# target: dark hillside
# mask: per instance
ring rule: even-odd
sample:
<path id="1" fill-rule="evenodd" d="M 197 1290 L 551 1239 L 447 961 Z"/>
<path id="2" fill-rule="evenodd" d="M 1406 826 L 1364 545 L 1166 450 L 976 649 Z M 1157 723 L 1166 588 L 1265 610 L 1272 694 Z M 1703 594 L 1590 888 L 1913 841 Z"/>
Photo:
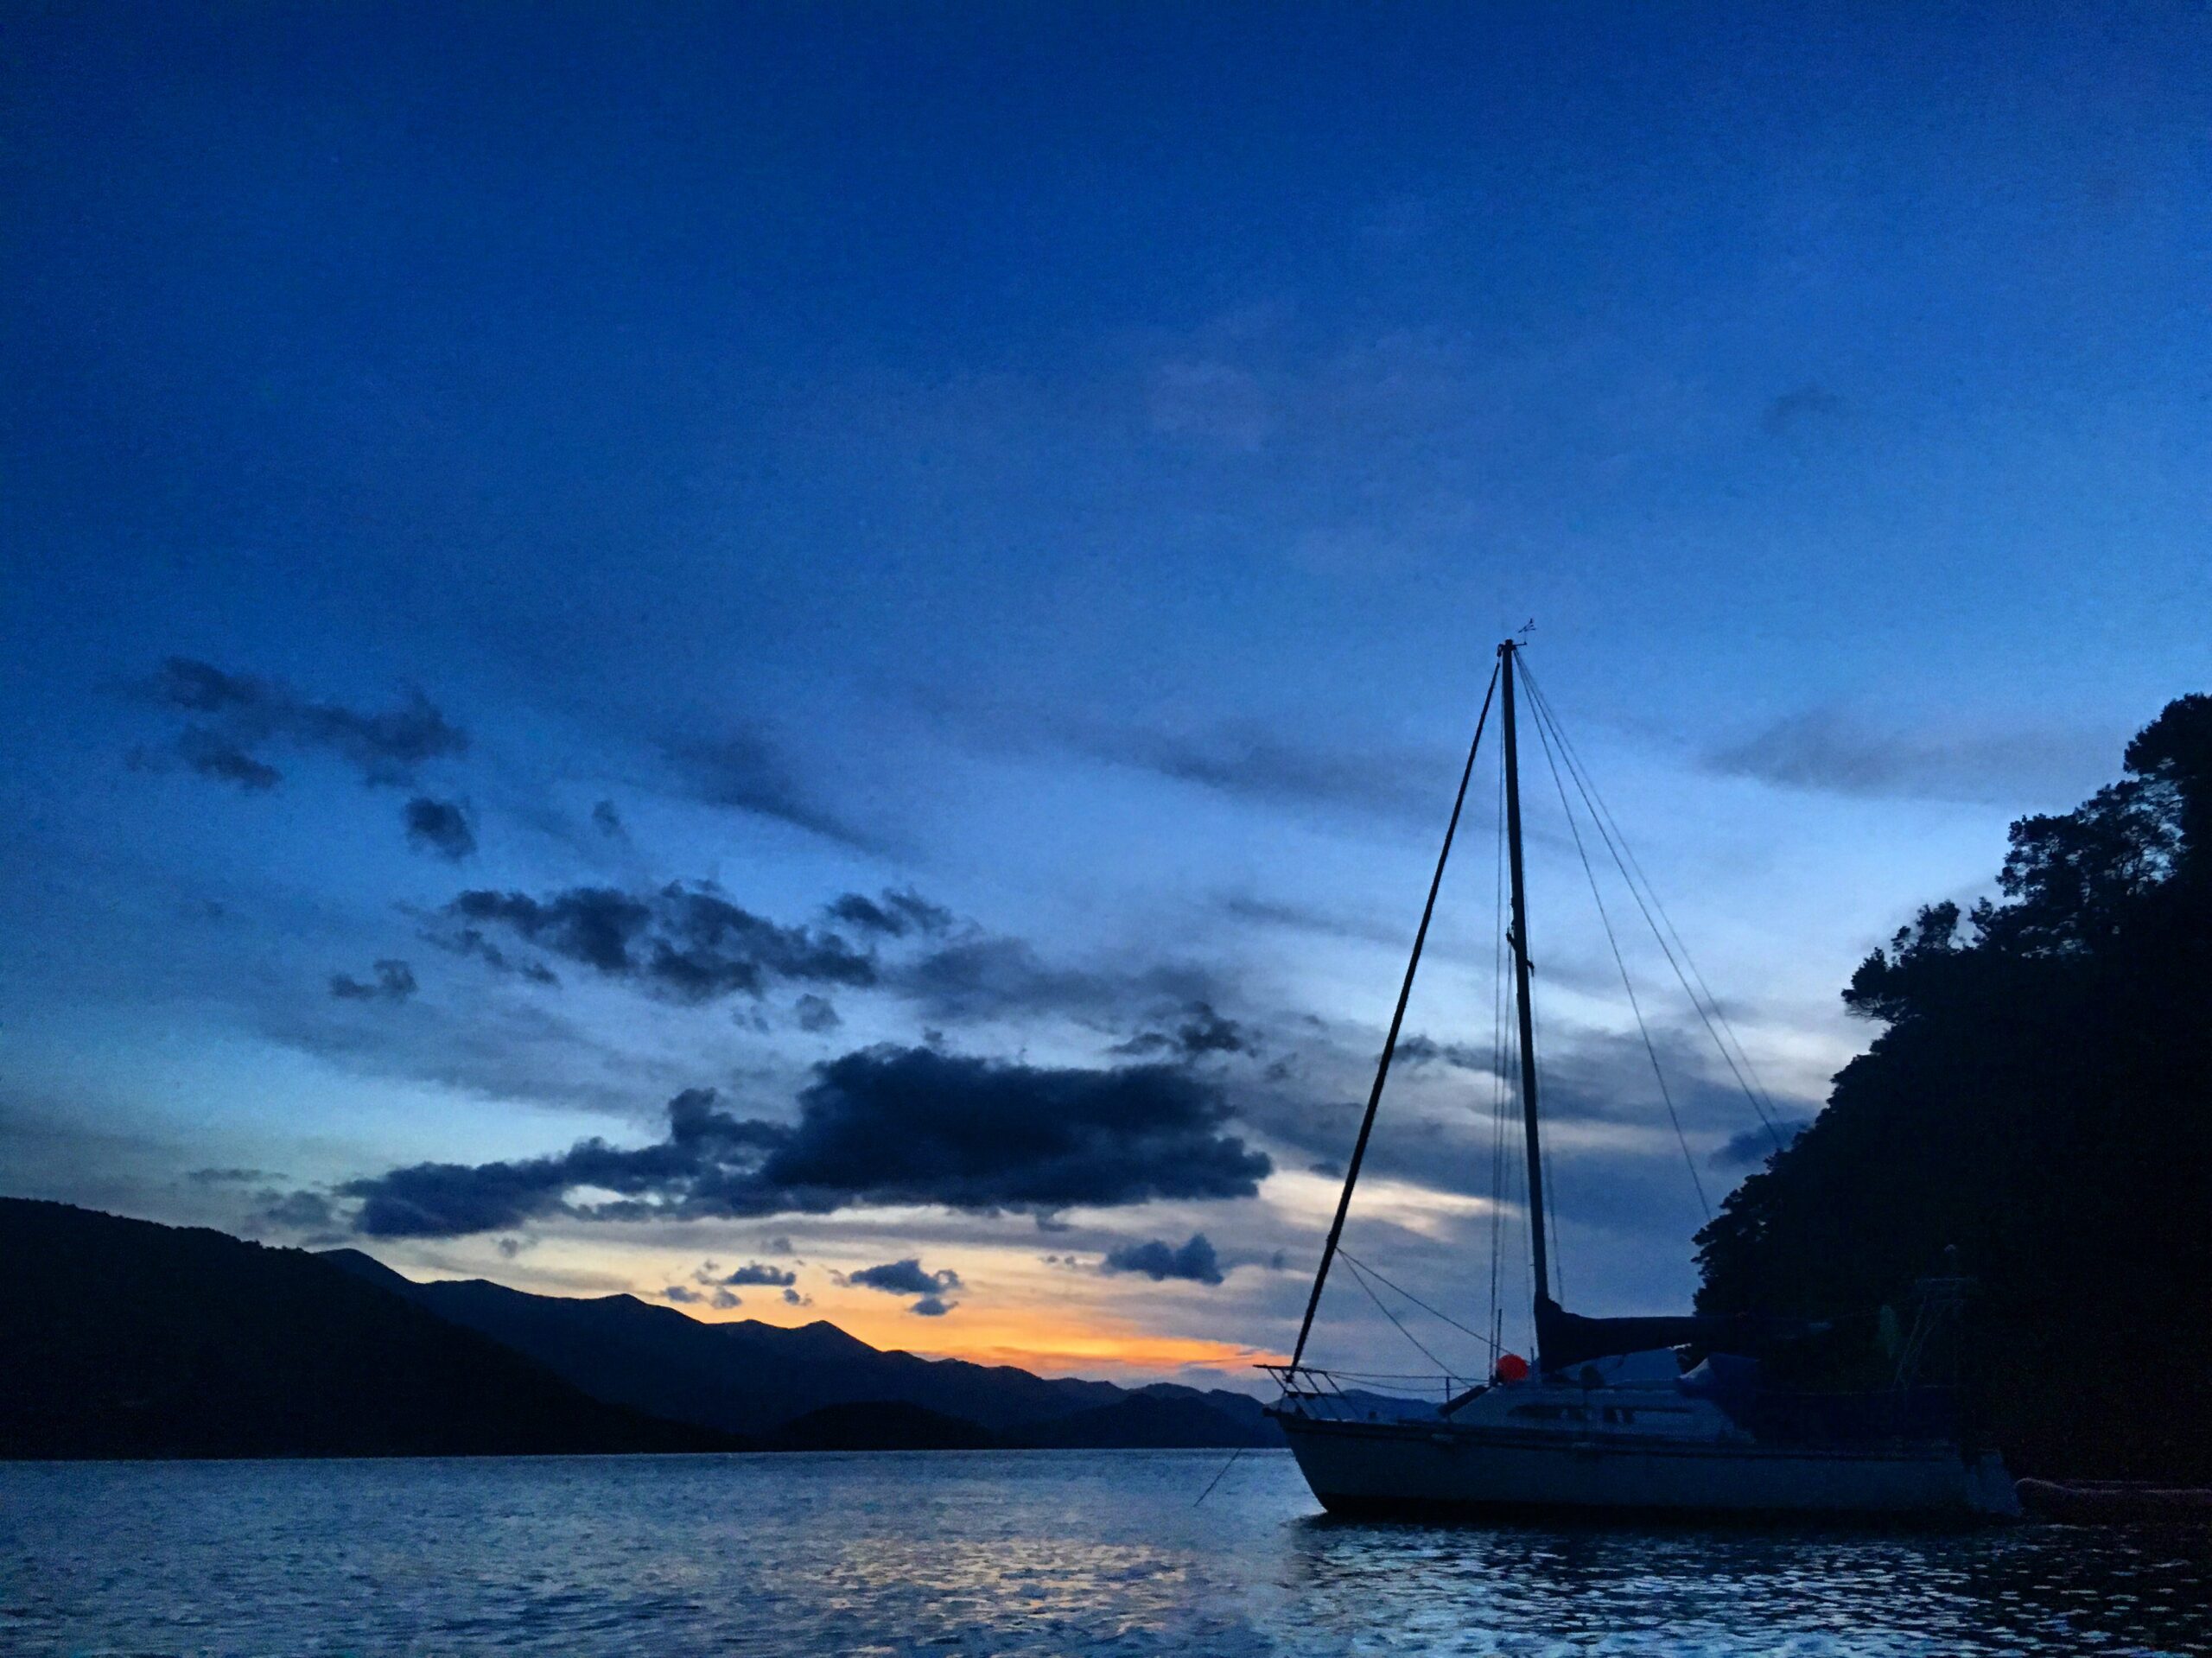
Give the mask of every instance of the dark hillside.
<path id="1" fill-rule="evenodd" d="M 659 1420 L 589 1398 L 536 1363 L 305 1252 L 252 1245 L 211 1230 L 171 1228 L 48 1203 L 0 1198 L 0 1456 L 53 1458 L 443 1455 L 728 1449 L 729 1437 Z"/>
<path id="2" fill-rule="evenodd" d="M 2176 701 L 2127 747 L 2124 778 L 2074 811 L 2015 823 L 1997 904 L 1930 905 L 1857 970 L 1844 1000 L 1884 1028 L 1868 1051 L 1839 1073 L 1827 1108 L 1801 1139 L 1742 1185 L 1700 1236 L 1704 1309 L 1860 1316 L 1904 1299 L 1952 1244 L 1979 1284 L 1969 1353 L 1974 1397 L 2016 1471 L 2212 1481 L 2212 697 Z"/>
<path id="3" fill-rule="evenodd" d="M 529 1354 L 587 1393 L 664 1417 L 747 1434 L 769 1435 L 784 1424 L 829 1407 L 905 1405 L 972 1424 L 1009 1443 L 1039 1443 L 1031 1428 L 1161 1391 L 1184 1401 L 1181 1412 L 1098 1418 L 1104 1439 L 1058 1438 L 1053 1444 L 1201 1444 L 1280 1443 L 1255 1401 L 1239 1394 L 1175 1388 L 1130 1393 L 1109 1382 L 1038 1376 L 1023 1369 L 878 1350 L 823 1320 L 791 1330 L 748 1319 L 711 1324 L 625 1295 L 583 1299 L 537 1295 L 481 1280 L 424 1283 L 409 1280 L 357 1250 L 343 1249 L 325 1259 L 408 1296 L 432 1312 Z M 1166 1439 L 1130 1440 L 1136 1421 L 1157 1423 Z"/>

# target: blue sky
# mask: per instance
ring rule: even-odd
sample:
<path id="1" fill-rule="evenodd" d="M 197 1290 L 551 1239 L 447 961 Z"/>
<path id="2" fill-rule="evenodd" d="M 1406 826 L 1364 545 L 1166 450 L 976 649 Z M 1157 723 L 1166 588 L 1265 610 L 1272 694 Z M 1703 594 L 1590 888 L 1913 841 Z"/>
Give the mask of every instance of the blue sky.
<path id="1" fill-rule="evenodd" d="M 2197 6 L 1946 8 L 1872 21 L 1862 8 L 976 8 L 79 10 L 18 19 L 6 60 L 0 725 L 0 1124 L 8 1189 L 296 1238 L 352 1236 L 346 1185 L 425 1162 L 480 1166 L 663 1139 L 671 1098 L 704 1087 L 747 1121 L 791 1125 L 841 1055 L 920 1050 L 1068 1076 L 1154 1064 L 1205 1089 L 1211 1134 L 1270 1159 L 1253 1194 L 1156 1196 L 1039 1213 L 870 1198 L 812 1212 L 586 1219 L 589 1192 L 497 1231 L 373 1240 L 402 1268 L 654 1293 L 784 1244 L 806 1307 L 753 1291 L 709 1316 L 834 1317 L 873 1340 L 1117 1375 L 1284 1346 L 1343 1153 L 1495 641 L 1533 616 L 1532 663 L 1775 1091 L 1802 1113 L 1865 1036 L 1834 1001 L 1852 965 L 1923 900 L 1982 890 L 2013 815 L 2066 805 L 2113 771 L 2126 733 L 2208 677 L 2208 29 Z M 1535 880 L 1570 1295 L 1595 1312 L 1681 1298 L 1698 1211 L 1558 818 L 1535 817 Z M 673 881 L 873 955 L 865 986 L 785 975 L 701 998 L 485 929 L 510 971 L 457 941 L 460 893 L 659 893 Z M 1429 1297 L 1487 1298 L 1488 1080 L 1433 1064 L 1393 1096 L 1365 1258 Z M 1413 1025 L 1487 1050 L 1491 1014 L 1489 797 L 1484 791 Z M 1742 1172 L 1709 1159 L 1751 1123 L 1649 952 L 1630 962 L 1679 1069 L 1710 1197 Z M 329 712 L 402 712 L 416 696 L 466 741 L 397 760 Z M 1223 1282 L 1104 1271 L 1114 1251 L 1202 1234 Z M 864 935 L 824 907 L 889 889 L 943 908 L 936 931 Z M 912 1257 L 963 1286 L 931 1317 L 851 1275 Z M 161 689 L 172 657 L 250 685 L 213 721 Z M 1395 1338 L 1350 1297 L 1338 1353 L 1382 1362 Z M 454 806 L 474 848 L 405 832 L 413 799 Z M 206 775 L 210 728 L 280 780 Z M 1200 1003 L 1239 1032 L 1236 1047 L 1176 1045 Z"/>

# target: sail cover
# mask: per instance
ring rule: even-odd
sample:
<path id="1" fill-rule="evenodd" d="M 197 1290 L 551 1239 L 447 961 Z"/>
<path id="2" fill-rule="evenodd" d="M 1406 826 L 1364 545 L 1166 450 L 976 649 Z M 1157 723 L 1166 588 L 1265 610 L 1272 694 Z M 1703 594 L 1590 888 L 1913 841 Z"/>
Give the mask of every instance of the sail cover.
<path id="1" fill-rule="evenodd" d="M 1696 1343 L 1709 1347 L 1746 1344 L 1758 1334 L 1747 1319 L 1700 1315 L 1592 1318 L 1570 1313 L 1548 1297 L 1541 1297 L 1535 1307 L 1538 1351 L 1544 1369 L 1554 1372 L 1599 1358 Z"/>

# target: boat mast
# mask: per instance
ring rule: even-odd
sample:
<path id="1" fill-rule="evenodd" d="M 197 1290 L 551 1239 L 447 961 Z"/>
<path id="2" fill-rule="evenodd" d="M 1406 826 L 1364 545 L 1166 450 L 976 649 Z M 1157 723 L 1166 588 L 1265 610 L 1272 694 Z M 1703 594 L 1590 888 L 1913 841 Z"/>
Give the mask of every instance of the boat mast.
<path id="1" fill-rule="evenodd" d="M 1346 1170 L 1344 1185 L 1306 1307 L 1289 1366 L 1289 1374 L 1294 1377 L 1309 1338 L 1331 1266 L 1335 1257 L 1375 1121 L 1467 793 L 1468 787 L 1497 688 L 1498 675 L 1495 670 L 1484 696 L 1413 944 L 1406 972 L 1382 1050 L 1370 1093 Z"/>
<path id="2" fill-rule="evenodd" d="M 1539 1126 L 1537 1086 L 1530 991 L 1530 964 L 1523 868 L 1522 822 L 1518 778 L 1515 683 L 1516 641 L 1509 638 L 1499 646 L 1503 759 L 1511 914 L 1509 935 L 1515 962 L 1522 1098 L 1525 1134 L 1529 1221 L 1536 1301 L 1540 1306 L 1550 1299 Z M 1541 1337 L 1536 1357 L 1541 1369 Z"/>

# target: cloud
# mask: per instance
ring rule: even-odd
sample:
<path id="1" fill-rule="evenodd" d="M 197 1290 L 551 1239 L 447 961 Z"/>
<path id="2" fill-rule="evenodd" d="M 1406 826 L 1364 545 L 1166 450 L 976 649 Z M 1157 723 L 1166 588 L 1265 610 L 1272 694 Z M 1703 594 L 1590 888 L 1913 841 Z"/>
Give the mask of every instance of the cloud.
<path id="1" fill-rule="evenodd" d="M 1154 371 L 1147 392 L 1148 414 L 1153 429 L 1160 434 L 1241 453 L 1256 453 L 1276 430 L 1276 415 L 1265 388 L 1251 372 L 1216 360 L 1165 363 Z"/>
<path id="2" fill-rule="evenodd" d="M 1769 435 L 1779 436 L 1805 424 L 1838 418 L 1847 413 L 1850 405 L 1842 397 L 1816 384 L 1808 384 L 1778 394 L 1769 402 L 1762 415 L 1762 426 Z"/>
<path id="3" fill-rule="evenodd" d="M 181 732 L 175 746 L 179 758 L 195 773 L 218 781 L 233 783 L 249 792 L 264 792 L 275 789 L 282 780 L 282 773 L 275 767 L 255 759 L 236 742 L 205 727 L 192 726 Z"/>
<path id="4" fill-rule="evenodd" d="M 1081 753 L 1221 794 L 1267 805 L 1379 814 L 1440 825 L 1450 805 L 1450 762 L 1440 754 L 1374 745 L 1334 747 L 1287 737 L 1255 723 L 1230 723 L 1201 730 L 1063 726 L 1061 739 Z"/>
<path id="5" fill-rule="evenodd" d="M 667 745 L 663 751 L 682 775 L 694 797 L 709 804 L 728 807 L 784 822 L 818 835 L 865 849 L 873 849 L 875 841 L 815 799 L 798 781 L 789 760 L 763 729 L 753 726 L 713 741 L 684 740 Z"/>
<path id="6" fill-rule="evenodd" d="M 333 1228 L 337 1219 L 326 1196 L 303 1190 L 283 1193 L 270 1189 L 259 1193 L 251 1222 L 255 1229 L 276 1229 L 296 1232 L 319 1232 Z"/>
<path id="7" fill-rule="evenodd" d="M 861 1269 L 846 1275 L 848 1284 L 898 1295 L 934 1295 L 964 1287 L 957 1273 L 948 1267 L 933 1273 L 924 1270 L 918 1258 L 911 1258 Z"/>
<path id="8" fill-rule="evenodd" d="M 1224 994 L 1212 975 L 1198 967 L 1159 963 L 1132 972 L 1069 969 L 1047 962 L 1023 939 L 978 933 L 951 940 L 911 959 L 885 968 L 885 986 L 914 1003 L 926 1017 L 959 1022 L 1058 1013 L 1093 1026 L 1125 1026 L 1133 1016 L 1206 1002 Z"/>
<path id="9" fill-rule="evenodd" d="M 575 887 L 542 899 L 518 892 L 465 891 L 444 907 L 442 916 L 462 925 L 448 946 L 489 958 L 483 929 L 499 926 L 539 948 L 670 1000 L 696 1003 L 741 992 L 757 996 L 772 979 L 869 986 L 879 977 L 875 962 L 835 932 L 775 924 L 729 902 L 705 885 L 673 883 L 655 892 L 636 894 L 609 887 Z"/>
<path id="10" fill-rule="evenodd" d="M 613 802 L 603 798 L 594 805 L 590 816 L 592 823 L 605 838 L 626 842 L 628 839 L 626 829 Z"/>
<path id="11" fill-rule="evenodd" d="M 701 1292 L 682 1285 L 671 1285 L 664 1287 L 660 1293 L 663 1297 L 672 1303 L 682 1305 L 694 1305 L 704 1302 L 707 1299 Z"/>
<path id="12" fill-rule="evenodd" d="M 1100 1268 L 1108 1274 L 1140 1274 L 1154 1280 L 1179 1280 L 1218 1286 L 1225 1279 L 1214 1247 L 1204 1234 L 1195 1234 L 1179 1248 L 1160 1239 L 1119 1247 L 1107 1253 Z"/>
<path id="13" fill-rule="evenodd" d="M 829 916 L 861 932 L 902 938 L 911 933 L 941 934 L 950 929 L 956 918 L 949 909 L 931 902 L 910 888 L 900 890 L 886 889 L 874 899 L 856 893 L 847 893 L 825 907 Z"/>
<path id="14" fill-rule="evenodd" d="M 931 1318 L 945 1316 L 959 1304 L 944 1299 L 950 1293 L 964 1287 L 957 1273 L 946 1268 L 933 1273 L 924 1270 L 918 1258 L 912 1258 L 861 1269 L 844 1276 L 843 1281 L 851 1286 L 872 1289 L 891 1294 L 919 1296 L 906 1310 L 914 1314 Z"/>
<path id="15" fill-rule="evenodd" d="M 804 1295 L 794 1288 L 786 1287 L 781 1293 L 781 1298 L 787 1305 L 802 1306 L 813 1305 L 810 1297 Z"/>
<path id="16" fill-rule="evenodd" d="M 1768 1157 L 1793 1142 L 1810 1124 L 1808 1120 L 1777 1120 L 1771 1134 L 1764 1124 L 1735 1134 L 1709 1157 L 1709 1166 L 1719 1169 L 1745 1168 L 1764 1164 Z"/>
<path id="17" fill-rule="evenodd" d="M 429 929 L 422 933 L 425 941 L 454 954 L 479 959 L 499 974 L 515 975 L 547 987 L 558 987 L 559 976 L 540 962 L 512 956 L 492 942 L 480 928 L 462 927 L 450 929 Z"/>
<path id="18" fill-rule="evenodd" d="M 713 1089 L 688 1089 L 670 1102 L 668 1137 L 642 1148 L 621 1149 L 589 1139 L 554 1157 L 481 1165 L 421 1164 L 353 1181 L 340 1190 L 362 1202 L 354 1224 L 365 1235 L 446 1236 L 511 1228 L 554 1211 L 590 1220 L 825 1213 L 862 1205 L 922 1204 L 982 1214 L 1009 1210 L 1047 1216 L 1065 1208 L 1252 1196 L 1272 1164 L 1224 1128 L 1229 1112 L 1216 1087 L 1184 1071 L 1153 1064 L 1105 1070 L 1043 1068 L 947 1054 L 933 1049 L 880 1047 L 855 1051 L 821 1066 L 799 1097 L 796 1124 L 739 1117 L 720 1109 Z M 612 1202 L 571 1205 L 566 1194 L 585 1186 L 614 1193 Z"/>
<path id="19" fill-rule="evenodd" d="M 1116 1046 L 1114 1051 L 1139 1057 L 1175 1052 L 1189 1058 L 1213 1053 L 1249 1053 L 1254 1050 L 1254 1040 L 1246 1028 L 1218 1013 L 1210 1002 L 1200 1001 L 1190 1005 L 1189 1016 L 1173 1032 L 1148 1032 Z"/>
<path id="20" fill-rule="evenodd" d="M 460 804 L 419 795 L 409 801 L 403 810 L 407 839 L 414 848 L 457 862 L 474 854 L 477 848 L 475 835 Z"/>
<path id="21" fill-rule="evenodd" d="M 1436 1064 L 1485 1075 L 1494 1074 L 1493 1058 L 1465 1043 L 1440 1043 L 1425 1034 L 1416 1033 L 1400 1039 L 1394 1051 L 1394 1062 L 1411 1066 Z"/>
<path id="22" fill-rule="evenodd" d="M 467 736 L 417 690 L 396 707 L 374 713 L 303 698 L 279 682 L 231 674 L 202 661 L 172 656 L 158 672 L 136 688 L 140 698 L 168 711 L 194 716 L 175 740 L 175 756 L 195 772 L 254 791 L 273 789 L 283 774 L 263 756 L 271 747 L 335 755 L 353 767 L 365 785 L 402 787 L 412 781 L 418 768 L 433 759 L 465 752 Z"/>
<path id="23" fill-rule="evenodd" d="M 753 1286 L 775 1287 L 787 1287 L 796 1284 L 796 1274 L 789 1270 L 759 1262 L 753 1262 L 738 1267 L 718 1279 L 719 1283 L 729 1286 Z"/>
<path id="24" fill-rule="evenodd" d="M 333 973 L 328 981 L 329 995 L 338 1000 L 404 1001 L 416 994 L 419 985 L 409 963 L 403 960 L 382 959 L 373 963 L 374 982 L 362 982 L 344 973 Z"/>
<path id="25" fill-rule="evenodd" d="M 512 1260 L 536 1245 L 537 1239 L 526 1236 L 506 1236 L 497 1240 L 496 1248 L 503 1258 Z"/>
<path id="26" fill-rule="evenodd" d="M 266 1182 L 278 1177 L 268 1172 L 257 1169 L 237 1167 L 207 1167 L 188 1172 L 183 1178 L 191 1184 L 204 1185 L 223 1184 L 251 1184 Z"/>
<path id="27" fill-rule="evenodd" d="M 1841 708 L 1821 708 L 1786 717 L 1740 741 L 1711 751 L 1702 758 L 1707 770 L 1790 788 L 1872 798 L 1914 797 L 1985 804 L 2013 804 L 2026 797 L 2073 797 L 2095 785 L 2113 743 L 2088 732 L 2022 727 L 2001 729 L 1884 729 Z"/>
<path id="28" fill-rule="evenodd" d="M 728 1310 L 735 1308 L 741 1305 L 741 1298 L 727 1289 L 716 1287 L 709 1297 L 710 1305 L 719 1310 Z"/>
<path id="29" fill-rule="evenodd" d="M 815 1034 L 837 1029 L 842 1022 L 834 1005 L 827 999 L 813 993 L 809 993 L 798 997 L 793 1010 L 801 1030 Z"/>

